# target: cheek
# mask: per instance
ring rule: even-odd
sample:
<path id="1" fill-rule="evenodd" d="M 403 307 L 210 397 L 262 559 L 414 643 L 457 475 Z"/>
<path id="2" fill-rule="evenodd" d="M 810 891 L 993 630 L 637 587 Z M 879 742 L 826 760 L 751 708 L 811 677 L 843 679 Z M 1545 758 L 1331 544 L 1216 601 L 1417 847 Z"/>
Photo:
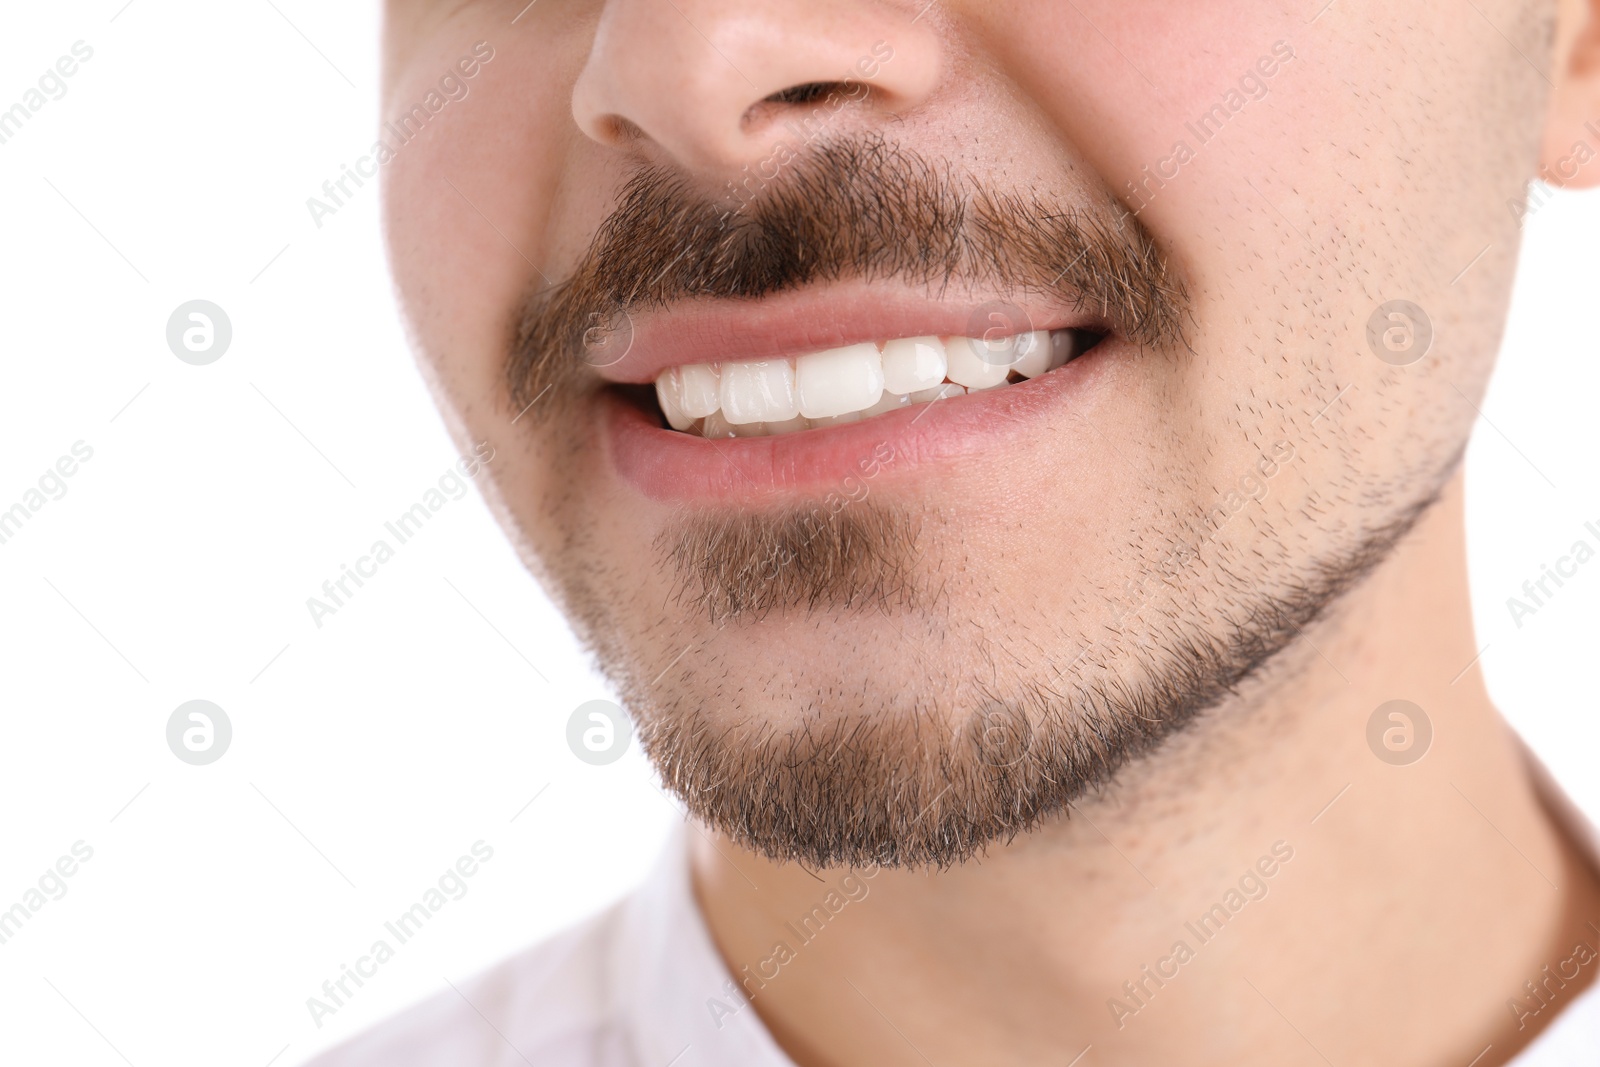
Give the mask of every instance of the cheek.
<path id="1" fill-rule="evenodd" d="M 472 93 L 436 114 L 422 131 L 401 144 L 390 123 L 384 132 L 396 155 L 383 169 L 385 239 L 402 312 L 440 401 L 483 440 L 492 421 L 508 421 L 502 369 L 523 300 L 553 275 L 551 237 L 543 224 L 559 195 L 568 127 L 559 87 L 538 76 L 528 57 L 510 49 L 500 49 L 472 81 Z M 388 112 L 404 111 L 413 98 L 420 99 L 437 80 L 437 75 L 472 47 L 453 38 L 411 58 L 391 90 Z"/>
<path id="2" fill-rule="evenodd" d="M 1259 58 L 1271 55 L 1273 42 L 1294 35 L 1305 23 L 1297 5 L 1280 0 L 1245 4 L 1235 0 L 1081 0 L 1072 4 L 1036 0 L 1027 4 L 963 12 L 977 28 L 973 47 L 993 53 L 999 68 L 1041 112 L 1047 126 L 1081 151 L 1114 194 L 1129 199 L 1128 183 L 1136 183 L 1173 154 L 1179 141 L 1198 151 L 1201 145 L 1186 126 L 1247 74 L 1254 74 Z M 1061 62 L 1065 41 L 1072 62 Z M 1015 32 L 1018 24 L 1030 27 L 1026 35 Z"/>
<path id="3" fill-rule="evenodd" d="M 532 145 L 549 142 L 548 131 L 539 130 L 527 110 L 507 106 L 514 93 L 507 68 L 490 65 L 479 75 L 477 91 L 434 116 L 423 131 L 401 145 L 385 170 L 385 223 L 391 261 L 407 313 L 428 310 L 418 305 L 445 303 L 453 328 L 483 322 L 489 309 L 505 312 L 540 276 L 544 252 L 536 221 L 550 196 L 552 160 L 541 158 Z"/>
<path id="4" fill-rule="evenodd" d="M 505 86 L 493 82 L 503 51 L 474 80 L 474 92 L 435 115 L 421 133 L 402 143 L 388 130 L 384 138 L 397 152 L 382 170 L 384 232 L 397 298 L 416 355 L 459 453 L 466 454 L 486 441 L 495 453 L 480 486 L 515 478 L 526 486 L 540 471 L 526 463 L 527 447 L 514 424 L 501 377 L 519 306 L 536 274 L 512 243 L 537 263 L 538 238 L 529 208 L 509 195 L 517 184 L 506 180 L 511 167 L 527 173 L 532 164 L 513 153 L 499 155 L 493 129 L 496 112 L 504 107 Z M 403 103 L 426 92 L 439 70 L 465 52 L 451 44 L 433 50 L 415 63 L 416 79 L 396 85 L 394 99 Z"/>

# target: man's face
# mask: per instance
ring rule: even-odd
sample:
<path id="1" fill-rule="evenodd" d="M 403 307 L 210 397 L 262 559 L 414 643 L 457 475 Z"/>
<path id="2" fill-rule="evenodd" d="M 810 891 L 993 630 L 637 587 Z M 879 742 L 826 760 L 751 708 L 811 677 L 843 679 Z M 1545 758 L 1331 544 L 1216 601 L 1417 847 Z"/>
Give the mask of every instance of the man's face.
<path id="1" fill-rule="evenodd" d="M 391 3 L 386 120 L 419 128 L 385 167 L 390 254 L 416 344 L 460 441 L 493 443 L 494 503 L 521 550 L 623 693 L 665 780 L 701 818 L 761 852 L 812 861 L 951 862 L 1032 825 L 1237 688 L 1380 558 L 1454 473 L 1498 343 L 1519 234 L 1513 204 L 1537 161 L 1553 11 L 1521 0 L 1479 2 L 1482 19 L 1451 5 L 1147 0 L 1012 3 L 587 0 L 450 3 Z M 906 358 L 833 348 L 941 336 L 949 374 L 1007 383 L 819 426 L 790 420 L 795 403 L 846 404 Z M 718 414 L 669 426 L 651 384 L 665 372 L 670 404 L 708 380 Z M 1006 367 L 1031 329 L 1064 365 L 1029 378 Z M 478 70 L 436 111 L 423 102 L 472 55 Z"/>

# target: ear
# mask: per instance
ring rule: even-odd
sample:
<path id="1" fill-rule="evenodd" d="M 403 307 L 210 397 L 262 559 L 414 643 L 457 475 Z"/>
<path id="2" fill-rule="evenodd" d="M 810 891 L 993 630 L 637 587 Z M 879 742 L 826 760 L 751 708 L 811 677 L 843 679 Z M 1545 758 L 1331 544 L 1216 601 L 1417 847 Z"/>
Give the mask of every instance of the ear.
<path id="1" fill-rule="evenodd" d="M 1540 160 L 1540 177 L 1554 186 L 1569 188 L 1585 188 L 1600 184 L 1600 0 L 1561 0 L 1553 68 L 1555 87 L 1550 100 Z"/>

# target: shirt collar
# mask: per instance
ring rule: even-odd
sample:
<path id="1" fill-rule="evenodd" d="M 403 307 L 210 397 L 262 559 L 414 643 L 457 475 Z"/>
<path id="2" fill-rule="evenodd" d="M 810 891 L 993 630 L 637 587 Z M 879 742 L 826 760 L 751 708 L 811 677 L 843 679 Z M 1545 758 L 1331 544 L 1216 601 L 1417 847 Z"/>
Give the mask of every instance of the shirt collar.
<path id="1" fill-rule="evenodd" d="M 612 1019 L 627 1020 L 637 1063 L 669 1067 L 793 1067 L 792 1061 L 781 1051 L 724 966 L 694 896 L 689 868 L 688 825 L 676 827 L 644 886 L 626 904 L 611 949 L 610 972 L 614 977 Z"/>

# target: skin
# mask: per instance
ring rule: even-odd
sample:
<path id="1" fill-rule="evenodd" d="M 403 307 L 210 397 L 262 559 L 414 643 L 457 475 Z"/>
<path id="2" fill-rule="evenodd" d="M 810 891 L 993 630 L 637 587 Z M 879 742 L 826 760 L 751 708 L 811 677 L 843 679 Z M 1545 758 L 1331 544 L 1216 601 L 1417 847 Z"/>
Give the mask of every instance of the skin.
<path id="1" fill-rule="evenodd" d="M 492 502 L 527 563 L 564 605 L 647 725 L 694 705 L 738 729 L 869 707 L 907 716 L 901 693 L 922 696 L 953 729 L 979 689 L 1018 689 L 1093 644 L 1074 681 L 1133 679 L 1182 625 L 1213 624 L 1437 494 L 1411 533 L 1356 587 L 1200 721 L 1061 818 L 945 872 L 888 870 L 754 1000 L 755 1009 L 799 1065 L 1063 1062 L 1094 1046 L 1084 1063 L 1441 1063 L 1504 1063 L 1554 1012 L 1519 1030 L 1504 1003 L 1600 923 L 1600 889 L 1536 798 L 1514 740 L 1484 693 L 1468 621 L 1459 460 L 1499 343 L 1520 234 L 1511 203 L 1541 167 L 1555 168 L 1600 116 L 1600 4 L 1514 2 L 1300 5 L 1229 0 L 1049 3 L 907 5 L 700 0 L 449 4 L 393 0 L 387 35 L 386 118 L 415 104 L 477 40 L 496 50 L 461 100 L 383 168 L 391 260 L 414 343 L 459 443 L 494 445 Z M 673 514 L 619 484 L 590 440 L 598 384 L 544 421 L 515 421 L 502 373 L 509 325 L 530 289 L 568 274 L 636 162 L 673 166 L 711 192 L 771 151 L 784 111 L 762 99 L 789 86 L 836 78 L 880 39 L 896 47 L 867 104 L 846 111 L 839 130 L 880 131 L 1001 186 L 1120 194 L 1181 270 L 1194 300 L 1187 346 L 1111 361 L 1077 408 L 964 463 L 883 474 L 873 490 L 931 518 L 924 566 L 949 578 L 940 615 L 776 616 L 722 627 L 672 608 L 672 583 L 651 546 Z M 733 969 L 759 960 L 823 891 L 813 875 L 710 833 L 695 842 L 695 887 L 720 950 Z M 1120 1027 L 1106 1005 L 1279 839 L 1295 849 L 1268 890 Z M 1198 117 L 1281 39 L 1296 56 L 1152 197 L 1126 193 Z M 1279 440 L 1293 442 L 1296 458 L 1131 619 L 1129 584 L 1151 574 Z M 1438 332 L 1433 351 L 1407 368 L 1377 360 L 1365 340 L 1372 309 L 1397 297 L 1422 305 Z M 1427 757 L 1403 768 L 1374 759 L 1365 730 L 1374 708 L 1397 697 L 1419 703 L 1435 727 Z M 1598 163 L 1564 183 L 1592 184 Z"/>

